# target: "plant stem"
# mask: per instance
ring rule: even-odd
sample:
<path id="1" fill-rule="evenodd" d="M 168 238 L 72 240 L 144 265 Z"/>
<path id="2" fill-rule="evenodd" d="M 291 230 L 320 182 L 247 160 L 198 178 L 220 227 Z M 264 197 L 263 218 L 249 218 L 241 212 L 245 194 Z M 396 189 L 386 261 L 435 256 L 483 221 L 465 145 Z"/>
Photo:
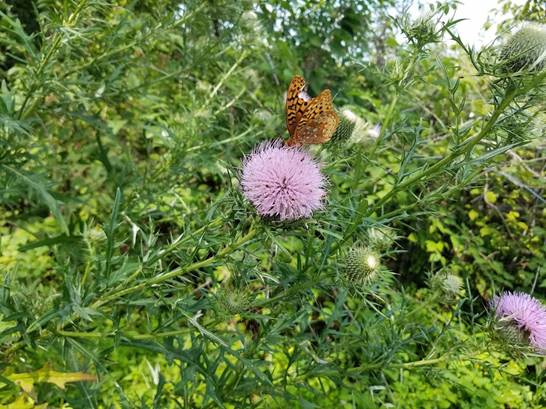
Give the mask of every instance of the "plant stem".
<path id="1" fill-rule="evenodd" d="M 185 334 L 191 332 L 189 327 L 184 329 L 161 332 L 156 333 L 154 332 L 147 334 L 143 334 L 132 331 L 121 334 L 129 338 L 135 340 L 143 340 L 154 339 L 163 337 L 167 337 Z M 116 336 L 117 334 L 113 332 L 106 333 L 92 332 L 81 332 L 75 331 L 55 330 L 56 334 L 61 335 L 65 337 L 78 338 L 92 339 L 99 338 L 104 338 Z"/>
<path id="2" fill-rule="evenodd" d="M 410 368 L 424 366 L 434 365 L 441 362 L 445 361 L 448 356 L 444 354 L 444 356 L 438 358 L 430 359 L 425 359 L 417 361 L 403 363 L 394 365 L 395 367 Z"/>
<path id="3" fill-rule="evenodd" d="M 215 255 L 206 259 L 181 267 L 172 270 L 164 274 L 153 277 L 133 286 L 107 294 L 104 297 L 100 298 L 91 305 L 91 308 L 97 308 L 107 303 L 109 303 L 124 296 L 158 284 L 193 271 L 210 265 L 237 249 L 242 245 L 249 241 L 255 236 L 257 232 L 255 229 L 251 228 L 248 233 L 231 245 L 227 246 Z"/>
<path id="4" fill-rule="evenodd" d="M 55 53 L 61 44 L 63 37 L 63 33 L 56 32 L 53 37 L 50 43 L 51 44 L 47 53 L 42 59 L 36 71 L 33 76 L 34 80 L 30 87 L 18 112 L 18 119 L 25 118 L 32 110 L 39 100 L 36 98 L 28 111 L 24 112 L 30 99 L 39 86 L 38 82 L 43 71 L 49 62 L 54 53 Z M 77 6 L 73 13 L 69 16 L 67 20 L 62 24 L 68 28 L 73 26 L 78 21 L 79 14 L 87 3 L 87 0 L 82 0 Z"/>
<path id="5" fill-rule="evenodd" d="M 377 150 L 383 141 L 386 131 L 392 121 L 396 105 L 401 94 L 401 90 L 408 84 L 404 84 L 410 76 L 414 69 L 419 57 L 418 53 L 414 55 L 410 62 L 405 69 L 402 77 L 399 82 L 399 87 L 395 90 L 397 91 L 388 108 L 382 122 L 379 135 L 368 157 L 370 158 L 374 158 Z M 357 216 L 363 213 L 365 208 L 367 207 L 367 203 L 364 199 L 360 204 L 356 212 Z M 331 250 L 332 253 L 336 251 L 348 238 L 347 233 L 341 242 L 336 243 Z M 359 171 L 355 176 L 355 180 L 362 180 L 363 167 L 358 167 Z M 349 235 L 353 233 L 362 220 L 362 217 L 359 222 L 355 224 L 355 228 L 350 231 Z"/>
<path id="6" fill-rule="evenodd" d="M 345 371 L 335 370 L 330 371 L 332 372 L 323 372 L 324 375 L 331 375 L 336 376 L 342 374 L 350 376 L 362 373 L 367 371 L 374 370 L 384 370 L 394 368 L 413 368 L 423 366 L 433 365 L 439 363 L 443 361 L 447 358 L 447 354 L 439 358 L 429 359 L 403 363 L 394 363 L 392 364 L 383 362 L 373 363 L 366 364 L 355 367 L 349 368 Z"/>
<path id="7" fill-rule="evenodd" d="M 415 67 L 416 63 L 418 59 L 418 54 L 415 54 L 410 62 L 406 67 L 403 74 L 402 78 L 399 82 L 400 86 L 397 91 L 388 108 L 385 116 L 381 125 L 380 132 L 378 137 L 375 143 L 369 156 L 373 158 L 377 149 L 380 145 L 383 140 L 386 131 L 390 125 L 392 121 L 395 108 L 401 94 L 401 90 L 407 85 L 404 84 L 413 71 Z"/>

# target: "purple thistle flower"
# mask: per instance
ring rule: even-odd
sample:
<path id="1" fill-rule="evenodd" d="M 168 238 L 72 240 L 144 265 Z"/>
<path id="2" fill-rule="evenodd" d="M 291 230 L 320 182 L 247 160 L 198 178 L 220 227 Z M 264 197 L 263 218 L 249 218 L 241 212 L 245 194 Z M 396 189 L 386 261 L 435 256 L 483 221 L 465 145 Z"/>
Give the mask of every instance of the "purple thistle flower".
<path id="1" fill-rule="evenodd" d="M 300 148 L 284 147 L 280 141 L 262 143 L 244 160 L 241 184 L 244 195 L 256 208 L 259 214 L 263 216 L 278 216 L 282 220 L 293 220 L 310 216 L 312 212 L 322 207 L 322 200 L 326 193 L 324 188 L 325 180 L 321 173 L 318 165 L 307 152 Z"/>
<path id="2" fill-rule="evenodd" d="M 523 293 L 518 293 L 504 292 L 502 295 L 494 297 L 491 303 L 492 307 L 495 311 L 496 318 L 500 321 L 507 322 L 518 329 L 528 340 L 531 345 L 539 351 L 546 352 L 546 309 L 538 300 L 527 294 Z"/>

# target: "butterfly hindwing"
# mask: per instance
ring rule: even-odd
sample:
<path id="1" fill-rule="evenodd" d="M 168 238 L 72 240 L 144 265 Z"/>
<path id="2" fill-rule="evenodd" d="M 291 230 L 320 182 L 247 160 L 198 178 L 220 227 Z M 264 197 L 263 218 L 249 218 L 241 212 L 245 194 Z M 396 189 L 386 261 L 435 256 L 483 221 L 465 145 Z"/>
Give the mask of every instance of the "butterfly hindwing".
<path id="1" fill-rule="evenodd" d="M 312 99 L 307 105 L 303 114 L 297 123 L 295 130 L 291 137 L 287 142 L 288 145 L 321 144 L 330 140 L 339 123 L 339 119 L 334 109 L 331 92 L 325 89 L 320 95 Z"/>

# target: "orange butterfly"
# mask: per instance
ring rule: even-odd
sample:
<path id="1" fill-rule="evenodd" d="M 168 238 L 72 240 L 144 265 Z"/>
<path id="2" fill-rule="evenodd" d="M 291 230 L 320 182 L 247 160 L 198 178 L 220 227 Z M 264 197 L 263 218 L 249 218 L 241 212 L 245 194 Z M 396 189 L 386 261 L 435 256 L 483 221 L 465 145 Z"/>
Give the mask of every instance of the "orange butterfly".
<path id="1" fill-rule="evenodd" d="M 298 146 L 306 144 L 321 144 L 330 140 L 336 129 L 339 123 L 339 119 L 334 109 L 331 92 L 327 89 L 323 91 L 315 98 L 311 98 L 306 91 L 306 84 L 304 78 L 300 76 L 294 76 L 292 79 L 288 89 L 286 101 L 286 112 L 287 128 L 290 136 L 285 145 L 292 146 Z"/>

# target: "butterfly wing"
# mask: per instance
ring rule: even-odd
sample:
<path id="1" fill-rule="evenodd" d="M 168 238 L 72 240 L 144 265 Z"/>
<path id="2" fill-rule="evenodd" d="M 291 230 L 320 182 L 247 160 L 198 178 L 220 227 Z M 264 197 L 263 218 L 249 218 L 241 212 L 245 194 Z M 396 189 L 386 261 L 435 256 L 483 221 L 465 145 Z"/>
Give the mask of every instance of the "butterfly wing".
<path id="1" fill-rule="evenodd" d="M 302 117 L 308 104 L 308 97 L 305 91 L 305 86 L 306 86 L 304 78 L 300 76 L 294 76 L 292 79 L 288 89 L 286 101 L 286 118 L 288 131 L 291 137 L 293 137 L 298 123 Z"/>
<path id="2" fill-rule="evenodd" d="M 339 123 L 339 117 L 335 112 L 332 100 L 332 96 L 330 90 L 324 90 L 320 95 L 310 101 L 307 105 L 303 114 L 297 123 L 295 132 L 287 142 L 289 146 L 309 144 L 321 144 L 330 140 Z"/>

